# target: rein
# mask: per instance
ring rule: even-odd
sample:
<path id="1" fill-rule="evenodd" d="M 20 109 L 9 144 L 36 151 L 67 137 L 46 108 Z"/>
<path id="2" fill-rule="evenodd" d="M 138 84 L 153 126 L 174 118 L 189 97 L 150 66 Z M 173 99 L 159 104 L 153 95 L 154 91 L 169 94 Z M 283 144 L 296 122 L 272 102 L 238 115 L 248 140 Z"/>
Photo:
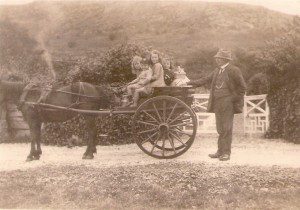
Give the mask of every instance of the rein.
<path id="1" fill-rule="evenodd" d="M 57 90 L 49 89 L 45 89 L 43 90 L 47 90 L 55 92 L 65 93 L 71 95 L 83 97 L 88 98 L 100 99 L 102 97 L 90 96 L 78 93 L 68 92 L 70 91 Z M 31 89 L 28 91 L 41 91 L 41 89 L 36 88 L 35 89 Z"/>

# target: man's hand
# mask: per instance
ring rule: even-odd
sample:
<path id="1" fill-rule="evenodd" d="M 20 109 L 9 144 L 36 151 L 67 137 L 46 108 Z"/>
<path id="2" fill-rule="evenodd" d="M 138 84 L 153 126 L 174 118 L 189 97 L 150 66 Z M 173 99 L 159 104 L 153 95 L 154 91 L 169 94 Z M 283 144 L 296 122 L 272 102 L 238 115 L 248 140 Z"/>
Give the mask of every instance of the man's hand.
<path id="1" fill-rule="evenodd" d="M 193 81 L 190 81 L 185 84 L 189 85 L 193 85 L 192 82 Z"/>

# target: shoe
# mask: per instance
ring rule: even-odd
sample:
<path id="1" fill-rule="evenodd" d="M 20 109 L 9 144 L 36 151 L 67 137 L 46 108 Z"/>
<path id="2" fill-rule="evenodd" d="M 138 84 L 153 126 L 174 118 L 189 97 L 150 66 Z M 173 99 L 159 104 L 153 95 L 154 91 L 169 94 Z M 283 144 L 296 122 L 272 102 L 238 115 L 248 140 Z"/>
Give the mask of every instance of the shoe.
<path id="1" fill-rule="evenodd" d="M 211 158 L 218 158 L 222 155 L 221 154 L 217 152 L 218 153 L 212 154 L 207 155 Z"/>
<path id="2" fill-rule="evenodd" d="M 220 162 L 221 161 L 225 161 L 230 160 L 230 155 L 226 154 L 222 155 L 219 157 Z"/>
<path id="3" fill-rule="evenodd" d="M 137 107 L 137 105 L 136 105 L 132 103 L 132 105 L 131 103 L 129 107 Z"/>

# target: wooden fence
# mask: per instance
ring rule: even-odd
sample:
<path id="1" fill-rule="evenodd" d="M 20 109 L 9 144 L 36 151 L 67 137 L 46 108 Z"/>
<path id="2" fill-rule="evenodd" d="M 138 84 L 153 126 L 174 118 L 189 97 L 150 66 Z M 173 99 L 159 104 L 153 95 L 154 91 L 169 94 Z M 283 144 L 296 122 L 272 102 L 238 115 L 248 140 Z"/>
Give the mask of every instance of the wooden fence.
<path id="1" fill-rule="evenodd" d="M 244 96 L 243 123 L 243 133 L 246 134 L 257 134 L 257 133 L 261 134 L 266 132 L 269 126 L 269 109 L 268 104 L 266 99 L 266 95 L 254 95 L 250 96 Z M 197 116 L 198 122 L 198 133 L 216 133 L 215 119 L 215 115 L 212 113 L 207 113 L 206 111 L 208 102 L 209 94 L 194 94 L 194 101 L 192 107 L 195 112 Z M 184 128 L 187 130 L 189 128 Z"/>

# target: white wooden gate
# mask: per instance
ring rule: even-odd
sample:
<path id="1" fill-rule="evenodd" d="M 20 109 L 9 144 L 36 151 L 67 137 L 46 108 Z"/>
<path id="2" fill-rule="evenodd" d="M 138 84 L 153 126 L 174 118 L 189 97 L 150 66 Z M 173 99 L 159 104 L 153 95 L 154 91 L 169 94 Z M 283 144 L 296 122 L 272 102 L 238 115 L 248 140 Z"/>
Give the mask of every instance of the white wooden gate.
<path id="1" fill-rule="evenodd" d="M 266 99 L 266 95 L 254 95 L 250 96 L 245 96 L 244 98 L 243 121 L 244 126 L 243 134 L 265 133 L 269 126 L 269 108 Z M 210 94 L 194 94 L 194 101 L 192 107 L 195 112 L 197 116 L 198 122 L 198 133 L 217 133 L 216 129 L 215 120 L 215 115 L 212 113 L 206 113 L 209 95 Z M 185 130 L 189 130 L 186 127 Z"/>
<path id="2" fill-rule="evenodd" d="M 215 114 L 213 113 L 208 113 L 206 112 L 208 103 L 209 94 L 194 94 L 194 101 L 192 105 L 192 107 L 196 114 L 198 121 L 198 127 L 197 131 L 200 133 L 217 133 L 216 128 L 215 118 Z"/>
<path id="3" fill-rule="evenodd" d="M 245 96 L 244 105 L 244 109 L 243 113 L 244 117 L 244 134 L 262 133 L 266 132 L 269 126 L 269 109 L 268 104 L 266 99 L 266 95 L 254 95 L 250 96 Z"/>

